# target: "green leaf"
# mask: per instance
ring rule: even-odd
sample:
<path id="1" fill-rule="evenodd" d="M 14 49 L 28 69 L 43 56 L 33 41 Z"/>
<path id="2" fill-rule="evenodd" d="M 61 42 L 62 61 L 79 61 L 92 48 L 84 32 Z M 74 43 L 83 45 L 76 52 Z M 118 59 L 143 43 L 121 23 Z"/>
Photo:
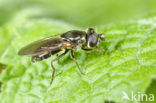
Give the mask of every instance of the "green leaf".
<path id="1" fill-rule="evenodd" d="M 113 101 L 121 103 L 132 102 L 130 101 L 122 99 L 123 95 L 122 93 L 125 92 L 130 96 L 132 91 L 137 94 L 138 92 L 143 93 L 145 92 L 152 79 L 156 77 L 156 35 L 155 37 L 156 31 L 156 14 L 151 15 L 139 20 L 135 20 L 124 23 L 119 24 L 103 25 L 95 27 L 99 33 L 106 33 L 106 41 L 100 43 L 99 48 L 106 50 L 105 54 L 96 52 L 92 52 L 76 51 L 76 57 L 85 75 L 80 74 L 77 67 L 68 54 L 59 61 L 54 64 L 56 71 L 55 78 L 51 87 L 50 82 L 52 70 L 50 66 L 50 61 L 57 56 L 53 56 L 50 58 L 41 62 L 35 63 L 30 63 L 30 58 L 22 57 L 18 56 L 17 53 L 20 48 L 36 40 L 46 37 L 64 32 L 73 29 L 80 29 L 80 28 L 64 22 L 51 19 L 44 18 L 44 19 L 34 17 L 30 18 L 28 17 L 35 14 L 30 8 L 25 15 L 25 11 L 16 14 L 16 17 L 9 21 L 5 27 L 0 29 L 5 32 L 5 28 L 9 28 L 6 32 L 10 31 L 8 38 L 13 37 L 13 39 L 7 39 L 8 40 L 3 47 L 3 52 L 1 52 L 0 63 L 7 65 L 7 67 L 0 76 L 0 80 L 3 84 L 1 90 L 0 97 L 1 103 L 32 103 L 36 102 L 47 103 L 94 103 L 102 103 L 105 101 Z M 5 33 L 2 33 L 2 39 L 6 39 L 4 38 Z M 14 22 L 19 20 L 19 22 L 17 23 Z M 7 48 L 4 48 L 6 46 L 7 44 Z"/>

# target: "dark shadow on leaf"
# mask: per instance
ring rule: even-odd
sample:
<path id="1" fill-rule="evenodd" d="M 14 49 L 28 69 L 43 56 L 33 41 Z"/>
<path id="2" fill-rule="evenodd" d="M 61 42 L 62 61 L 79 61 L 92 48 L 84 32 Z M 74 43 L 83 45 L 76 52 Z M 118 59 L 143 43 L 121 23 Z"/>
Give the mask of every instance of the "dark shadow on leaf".
<path id="1" fill-rule="evenodd" d="M 103 103 L 116 103 L 116 102 L 109 100 L 105 100 L 105 102 Z"/>
<path id="2" fill-rule="evenodd" d="M 149 97 L 151 93 L 152 95 L 156 96 L 156 78 L 153 78 L 151 81 L 151 82 L 146 90 L 145 95 L 146 93 Z M 148 101 L 148 103 L 154 103 L 155 99 L 154 97 L 154 101 L 150 101 L 152 102 Z M 145 97 L 143 102 L 140 103 L 144 103 L 144 102 L 146 98 Z"/>
<path id="3" fill-rule="evenodd" d="M 124 39 L 122 39 L 118 41 L 114 46 L 114 50 L 120 50 L 121 44 L 123 44 Z"/>
<path id="4" fill-rule="evenodd" d="M 0 75 L 4 69 L 5 71 L 5 68 L 8 66 L 1 63 L 0 64 Z M 1 92 L 2 82 L 0 82 L 0 94 Z"/>
<path id="5" fill-rule="evenodd" d="M 0 63 L 0 73 L 2 73 L 2 72 L 7 66 L 7 65 Z"/>
<path id="6" fill-rule="evenodd" d="M 0 82 L 0 94 L 1 92 L 2 82 Z"/>
<path id="7" fill-rule="evenodd" d="M 156 95 L 156 78 L 153 78 L 150 84 L 146 90 L 146 93 L 149 94 L 151 93 L 152 94 Z"/>

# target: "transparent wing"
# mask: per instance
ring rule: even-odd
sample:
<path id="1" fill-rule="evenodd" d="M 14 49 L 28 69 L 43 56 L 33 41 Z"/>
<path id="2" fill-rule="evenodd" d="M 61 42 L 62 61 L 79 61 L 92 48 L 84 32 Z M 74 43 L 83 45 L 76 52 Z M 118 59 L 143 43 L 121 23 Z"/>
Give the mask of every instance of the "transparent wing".
<path id="1" fill-rule="evenodd" d="M 28 45 L 21 49 L 18 53 L 18 55 L 23 56 L 34 56 L 46 54 L 50 52 L 55 51 L 53 52 L 60 50 L 61 46 L 61 45 L 63 42 L 61 38 L 60 39 L 60 35 L 55 35 L 57 36 L 53 36 L 46 38 L 40 40 L 32 43 Z"/>

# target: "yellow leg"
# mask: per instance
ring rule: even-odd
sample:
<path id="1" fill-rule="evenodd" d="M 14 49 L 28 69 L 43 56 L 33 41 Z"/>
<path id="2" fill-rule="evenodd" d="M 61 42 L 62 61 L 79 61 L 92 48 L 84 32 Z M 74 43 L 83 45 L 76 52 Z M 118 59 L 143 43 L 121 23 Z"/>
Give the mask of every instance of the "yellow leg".
<path id="1" fill-rule="evenodd" d="M 81 71 L 81 69 L 74 56 L 73 50 L 71 50 L 71 55 L 73 60 L 76 64 L 81 74 L 85 74 Z"/>
<path id="2" fill-rule="evenodd" d="M 54 66 L 53 65 L 53 61 L 51 61 L 51 66 L 53 70 L 52 75 L 51 81 L 50 84 L 52 84 L 54 78 L 55 70 Z"/>

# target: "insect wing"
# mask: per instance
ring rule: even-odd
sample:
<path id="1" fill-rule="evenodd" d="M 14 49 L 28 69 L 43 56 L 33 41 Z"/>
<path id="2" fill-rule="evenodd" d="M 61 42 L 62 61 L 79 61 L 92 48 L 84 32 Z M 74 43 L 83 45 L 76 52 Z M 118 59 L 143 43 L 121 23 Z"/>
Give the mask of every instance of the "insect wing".
<path id="1" fill-rule="evenodd" d="M 23 56 L 34 56 L 46 54 L 52 51 L 58 51 L 60 49 L 62 42 L 62 40 L 59 35 L 55 35 L 57 36 L 53 36 L 46 38 L 40 40 L 32 43 L 21 49 L 18 53 L 18 55 Z"/>

